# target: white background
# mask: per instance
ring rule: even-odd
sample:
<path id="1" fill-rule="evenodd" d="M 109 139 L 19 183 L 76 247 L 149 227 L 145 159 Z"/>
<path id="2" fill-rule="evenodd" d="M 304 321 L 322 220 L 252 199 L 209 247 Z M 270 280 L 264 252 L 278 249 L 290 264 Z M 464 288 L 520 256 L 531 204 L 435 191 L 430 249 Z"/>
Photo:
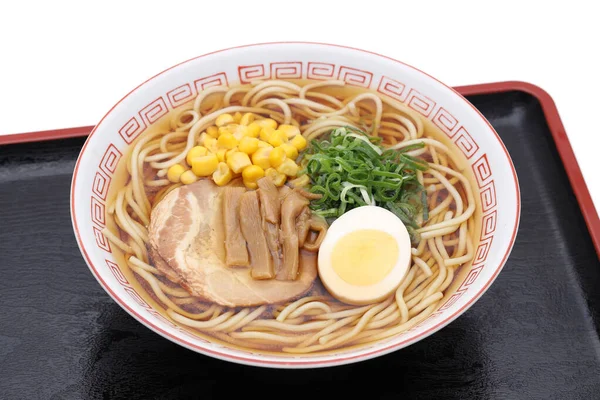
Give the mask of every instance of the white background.
<path id="1" fill-rule="evenodd" d="M 600 82 L 600 24 L 594 1 L 421 1 L 329 1 L 325 0 L 267 1 L 114 1 L 82 2 L 13 0 L 0 2 L 0 134 L 6 134 L 95 124 L 122 96 L 149 77 L 176 63 L 201 54 L 233 46 L 261 42 L 293 40 L 324 42 L 352 46 L 380 53 L 408 63 L 453 86 L 507 80 L 527 81 L 546 89 L 555 100 L 596 206 L 600 208 L 600 176 L 595 174 L 598 169 Z"/>

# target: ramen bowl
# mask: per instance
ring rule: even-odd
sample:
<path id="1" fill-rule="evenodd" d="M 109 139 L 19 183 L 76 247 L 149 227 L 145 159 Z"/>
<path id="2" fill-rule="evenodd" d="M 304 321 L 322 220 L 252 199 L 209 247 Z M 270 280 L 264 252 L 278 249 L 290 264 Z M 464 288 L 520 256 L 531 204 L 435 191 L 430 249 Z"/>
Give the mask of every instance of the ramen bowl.
<path id="1" fill-rule="evenodd" d="M 399 61 L 367 51 L 335 45 L 297 42 L 286 42 L 243 46 L 210 53 L 178 64 L 145 81 L 119 101 L 99 122 L 85 143 L 75 167 L 71 191 L 71 211 L 73 227 L 81 252 L 93 275 L 114 301 L 141 323 L 167 339 L 198 353 L 233 362 L 256 366 L 282 368 L 312 368 L 346 364 L 384 355 L 415 343 L 440 330 L 462 314 L 478 300 L 496 279 L 509 255 L 515 240 L 520 214 L 520 197 L 516 172 L 504 144 L 486 119 L 466 100 L 451 88 L 423 72 Z M 123 256 L 117 246 L 109 241 L 102 232 L 112 219 L 109 204 L 112 187 L 123 184 L 124 178 L 117 173 L 120 163 L 132 150 L 132 145 L 150 126 L 175 109 L 194 100 L 199 93 L 212 87 L 267 79 L 292 80 L 339 80 L 352 87 L 371 90 L 379 95 L 402 103 L 438 129 L 466 161 L 477 208 L 473 238 L 472 260 L 459 269 L 436 310 L 402 333 L 368 344 L 305 355 L 266 352 L 239 347 L 194 333 L 169 319 L 140 287 L 131 271 L 123 267 Z"/>

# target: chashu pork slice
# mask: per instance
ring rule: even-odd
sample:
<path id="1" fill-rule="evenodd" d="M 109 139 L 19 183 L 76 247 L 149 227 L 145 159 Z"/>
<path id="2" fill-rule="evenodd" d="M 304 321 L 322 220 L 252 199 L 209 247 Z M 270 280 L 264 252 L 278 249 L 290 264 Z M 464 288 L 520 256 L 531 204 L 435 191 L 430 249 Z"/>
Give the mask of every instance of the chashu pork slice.
<path id="1" fill-rule="evenodd" d="M 299 277 L 294 281 L 264 280 L 252 279 L 251 268 L 231 268 L 226 266 L 225 237 L 223 218 L 223 188 L 216 186 L 210 179 L 202 179 L 195 183 L 175 189 L 156 205 L 152 212 L 149 228 L 150 252 L 158 261 L 155 266 L 193 295 L 218 304 L 231 307 L 250 306 L 282 302 L 299 297 L 311 287 L 317 275 L 317 254 L 301 250 L 299 264 Z"/>

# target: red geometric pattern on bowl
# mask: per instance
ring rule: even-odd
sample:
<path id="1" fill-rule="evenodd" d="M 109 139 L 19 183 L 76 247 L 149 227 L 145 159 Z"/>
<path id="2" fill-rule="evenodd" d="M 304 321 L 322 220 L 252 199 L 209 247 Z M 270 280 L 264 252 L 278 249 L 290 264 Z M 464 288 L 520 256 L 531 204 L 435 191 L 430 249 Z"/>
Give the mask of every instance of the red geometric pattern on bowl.
<path id="1" fill-rule="evenodd" d="M 406 86 L 402 83 L 398 81 L 388 77 L 382 76 L 378 86 L 377 91 L 389 97 L 402 102 L 405 100 L 408 93 L 408 91 L 405 91 Z"/>
<path id="2" fill-rule="evenodd" d="M 110 176 L 115 172 L 122 154 L 114 144 L 110 144 L 105 151 L 100 163 L 99 168 L 106 174 Z"/>
<path id="3" fill-rule="evenodd" d="M 166 324 L 169 325 L 174 328 L 179 328 L 174 322 L 166 318 L 161 314 L 155 310 L 151 309 L 150 308 L 147 312 L 152 315 L 156 318 L 160 320 Z"/>
<path id="4" fill-rule="evenodd" d="M 112 261 L 111 261 L 107 259 L 105 261 L 107 265 L 117 280 L 123 285 L 129 285 L 129 283 L 127 279 L 123 274 L 118 265 Z"/>
<path id="5" fill-rule="evenodd" d="M 308 62 L 307 67 L 307 79 L 320 80 L 325 80 L 334 79 L 334 75 L 336 67 L 335 65 L 330 63 Z"/>
<path id="6" fill-rule="evenodd" d="M 305 72 L 303 72 L 303 62 L 287 61 L 267 64 L 241 65 L 237 67 L 239 81 L 244 84 L 254 80 L 269 79 L 337 79 L 343 80 L 348 84 L 368 88 L 376 89 L 380 93 L 403 103 L 430 120 L 458 146 L 468 159 L 478 155 L 478 159 L 470 164 L 480 189 L 484 215 L 480 242 L 475 252 L 473 267 L 460 287 L 439 309 L 410 330 L 411 331 L 435 318 L 455 303 L 477 279 L 484 267 L 493 239 L 493 235 L 496 229 L 497 213 L 496 193 L 491 170 L 486 154 L 480 154 L 480 147 L 461 124 L 458 119 L 427 96 L 401 82 L 382 75 L 377 81 L 376 88 L 371 87 L 374 76 L 372 72 L 321 61 L 309 61 Z M 173 109 L 194 99 L 198 92 L 212 86 L 228 85 L 229 81 L 226 72 L 221 72 L 186 83 L 170 90 L 144 107 L 127 121 L 118 132 L 125 143 L 130 144 L 152 123 Z M 99 198 L 91 199 L 91 213 L 94 224 L 92 227 L 97 245 L 104 251 L 111 252 L 110 242 L 100 233 L 105 219 L 98 214 L 102 209 L 105 214 L 104 202 L 110 183 L 122 154 L 114 144 L 110 144 L 105 152 L 94 180 L 93 193 Z M 139 293 L 128 282 L 115 263 L 107 261 L 107 266 L 124 289 L 135 302 L 146 309 L 149 314 L 175 328 L 182 333 L 197 340 L 205 340 L 188 332 L 152 309 Z"/>
<path id="7" fill-rule="evenodd" d="M 219 73 L 198 79 L 194 81 L 194 86 L 197 92 L 200 92 L 210 87 L 217 86 L 228 86 L 227 75 L 223 72 L 219 72 Z"/>
<path id="8" fill-rule="evenodd" d="M 130 144 L 144 131 L 146 126 L 142 120 L 137 116 L 132 116 L 119 130 L 120 135 L 126 143 Z"/>
<path id="9" fill-rule="evenodd" d="M 112 251 L 110 243 L 102 233 L 100 229 L 96 226 L 92 226 L 92 229 L 95 239 L 97 245 L 100 249 L 110 253 L 112 253 Z"/>
<path id="10" fill-rule="evenodd" d="M 472 168 L 478 184 L 479 188 L 481 188 L 487 184 L 491 178 L 492 174 L 490 166 L 486 154 L 484 154 L 472 164 Z"/>
<path id="11" fill-rule="evenodd" d="M 484 213 L 489 211 L 496 207 L 497 203 L 495 187 L 495 183 L 492 179 L 485 187 L 481 189 L 480 194 L 482 206 L 482 210 Z"/>
<path id="12" fill-rule="evenodd" d="M 429 117 L 433 110 L 437 106 L 435 102 L 426 96 L 414 89 L 411 89 L 407 97 L 406 102 L 409 107 L 416 111 L 425 117 Z"/>
<path id="13" fill-rule="evenodd" d="M 147 127 L 160 119 L 162 117 L 167 114 L 168 110 L 167 105 L 165 101 L 161 96 L 153 101 L 141 110 L 138 113 Z"/>
<path id="14" fill-rule="evenodd" d="M 441 312 L 451 307 L 466 291 L 466 289 L 462 291 L 458 291 L 451 296 L 439 309 L 438 311 Z"/>
<path id="15" fill-rule="evenodd" d="M 341 66 L 339 70 L 338 76 L 338 80 L 344 81 L 348 84 L 361 87 L 368 88 L 370 87 L 372 80 L 374 74 L 370 72 L 346 66 Z"/>
<path id="16" fill-rule="evenodd" d="M 277 62 L 270 64 L 271 79 L 300 79 L 302 76 L 302 62 Z"/>
<path id="17" fill-rule="evenodd" d="M 484 263 L 487 259 L 491 245 L 493 240 L 493 236 L 485 239 L 481 240 L 479 245 L 476 250 L 472 265 L 480 264 Z"/>
<path id="18" fill-rule="evenodd" d="M 175 108 L 190 101 L 196 97 L 197 93 L 195 87 L 187 83 L 166 93 L 166 95 L 168 100 L 171 108 Z"/>
<path id="19" fill-rule="evenodd" d="M 270 72 L 270 68 L 262 64 L 257 64 L 255 65 L 243 66 L 239 66 L 238 69 L 239 81 L 242 83 L 249 83 L 253 80 L 262 79 L 267 79 L 270 77 L 266 74 Z"/>
<path id="20" fill-rule="evenodd" d="M 456 133 L 457 128 L 460 127 L 458 120 L 454 117 L 446 110 L 442 107 L 440 107 L 435 115 L 432 120 L 433 123 L 449 137 L 453 138 Z"/>
<path id="21" fill-rule="evenodd" d="M 482 228 L 481 235 L 480 239 L 485 239 L 493 235 L 496 229 L 497 219 L 497 210 L 493 209 L 490 213 L 486 214 L 482 217 Z"/>
<path id="22" fill-rule="evenodd" d="M 151 307 L 135 289 L 129 286 L 124 287 L 124 289 L 136 303 L 144 308 L 149 309 L 151 309 Z"/>
<path id="23" fill-rule="evenodd" d="M 469 159 L 479 150 L 479 146 L 477 144 L 469 134 L 463 126 L 457 131 L 457 138 L 455 141 L 455 143 L 460 150 L 462 151 L 465 156 Z"/>
<path id="24" fill-rule="evenodd" d="M 102 170 L 98 170 L 95 175 L 93 183 L 92 188 L 93 193 L 99 197 L 100 199 L 105 200 L 108 193 L 110 178 Z"/>
<path id="25" fill-rule="evenodd" d="M 105 213 L 105 205 L 99 199 L 92 195 L 91 200 L 91 217 L 93 222 L 99 226 L 106 226 Z"/>

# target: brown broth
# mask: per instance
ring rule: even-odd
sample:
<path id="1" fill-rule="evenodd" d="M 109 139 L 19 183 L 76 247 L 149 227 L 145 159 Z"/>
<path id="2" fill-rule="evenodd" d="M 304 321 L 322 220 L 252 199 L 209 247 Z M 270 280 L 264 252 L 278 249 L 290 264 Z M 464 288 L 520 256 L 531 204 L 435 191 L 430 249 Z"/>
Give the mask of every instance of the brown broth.
<path id="1" fill-rule="evenodd" d="M 165 307 L 154 294 L 148 284 L 140 278 L 129 268 L 121 251 L 113 245 L 113 255 L 126 278 L 153 308 L 166 318 L 171 320 L 165 311 Z M 452 149 L 456 150 L 455 154 L 463 162 L 466 167 L 463 173 L 468 179 L 475 191 L 477 187 L 476 181 L 466 159 L 447 136 L 430 121 L 422 118 L 426 136 L 432 136 Z M 116 196 L 117 191 L 129 181 L 126 165 L 126 160 L 132 148 L 130 145 L 129 152 L 122 157 L 116 171 L 108 193 L 107 204 L 112 203 Z M 461 266 L 456 272 L 452 283 L 445 291 L 440 304 L 444 304 L 456 291 L 468 274 L 471 267 L 472 261 Z M 162 131 L 166 132 L 170 131 L 170 120 L 179 110 L 190 107 L 191 103 L 186 103 L 164 116 L 147 129 L 143 134 L 150 134 Z M 318 91 L 341 98 L 365 92 L 366 90 L 347 86 L 322 89 Z M 478 238 L 478 234 L 481 230 L 481 203 L 479 196 L 475 196 L 476 208 L 473 218 L 474 228 L 471 232 L 471 239 L 476 249 Z M 210 332 L 206 332 L 180 325 L 181 327 L 203 339 L 225 344 L 226 338 Z M 343 305 L 330 295 L 329 295 L 317 277 L 314 285 L 305 296 L 318 295 L 324 295 L 329 298 L 328 302 L 334 305 Z M 280 351 L 283 346 L 273 345 L 261 345 L 254 348 L 262 353 L 273 355 L 290 355 Z M 294 354 L 294 356 L 309 357 L 318 354 L 327 354 L 339 351 L 337 347 L 322 352 L 305 354 Z M 107 227 L 117 233 L 117 227 L 112 217 L 108 216 Z M 437 205 L 448 195 L 445 189 L 438 193 Z M 368 346 L 368 344 L 350 346 L 340 345 L 346 350 Z M 262 317 L 264 317 L 273 312 L 277 305 L 271 305 Z M 243 351 L 249 349 L 230 343 L 226 345 Z M 156 188 L 146 188 L 149 198 L 156 192 Z M 173 287 L 177 287 L 165 278 L 159 277 L 162 282 Z M 296 83 L 305 84 L 312 81 L 302 80 L 295 80 Z M 144 173 L 148 173 L 153 170 L 146 164 Z M 181 306 L 188 311 L 196 311 L 190 306 Z M 454 245 L 448 248 L 449 255 L 453 251 Z M 461 197 L 466 198 L 464 191 L 460 190 Z M 125 234 L 121 235 L 125 240 Z"/>

